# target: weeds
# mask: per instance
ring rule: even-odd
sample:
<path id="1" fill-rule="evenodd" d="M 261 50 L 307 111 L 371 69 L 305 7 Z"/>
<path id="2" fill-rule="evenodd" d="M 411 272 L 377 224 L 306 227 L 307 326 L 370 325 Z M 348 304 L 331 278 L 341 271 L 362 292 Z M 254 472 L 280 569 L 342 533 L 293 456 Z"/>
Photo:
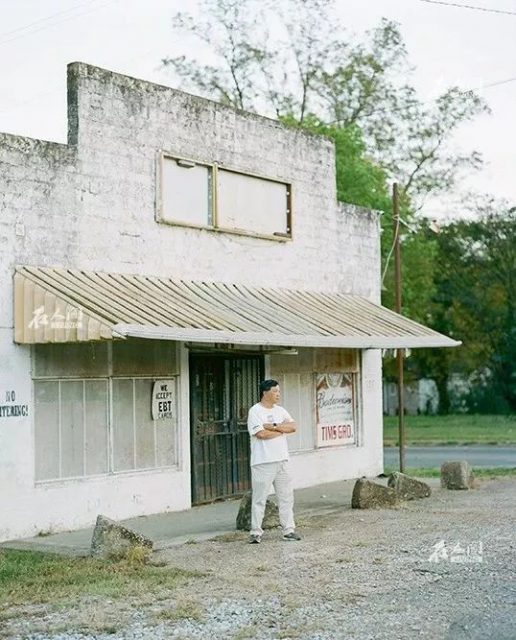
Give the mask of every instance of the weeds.
<path id="1" fill-rule="evenodd" d="M 189 578 L 198 577 L 200 573 L 172 567 L 155 567 L 144 563 L 144 555 L 136 552 L 132 558 L 119 562 L 105 562 L 90 558 L 74 558 L 45 553 L 28 551 L 19 551 L 3 549 L 0 553 L 0 606 L 30 603 L 68 601 L 80 595 L 88 595 L 117 598 L 133 595 L 144 595 L 155 589 L 172 589 Z"/>
<path id="2" fill-rule="evenodd" d="M 159 612 L 156 617 L 159 619 L 169 621 L 177 621 L 185 619 L 198 620 L 202 619 L 202 613 L 198 603 L 192 600 L 184 600 L 178 602 L 176 606 L 172 609 L 164 609 Z"/>

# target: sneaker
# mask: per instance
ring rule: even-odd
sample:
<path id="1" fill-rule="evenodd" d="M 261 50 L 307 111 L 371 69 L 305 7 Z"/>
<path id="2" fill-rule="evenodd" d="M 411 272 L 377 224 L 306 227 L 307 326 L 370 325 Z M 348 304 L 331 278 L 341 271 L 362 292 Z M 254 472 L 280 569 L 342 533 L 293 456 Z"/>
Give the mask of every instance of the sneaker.
<path id="1" fill-rule="evenodd" d="M 301 540 L 301 536 L 294 531 L 291 532 L 283 535 L 283 540 L 288 541 L 297 541 Z"/>
<path id="2" fill-rule="evenodd" d="M 259 535 L 251 534 L 249 538 L 249 543 L 252 544 L 257 544 L 261 543 L 261 536 Z"/>

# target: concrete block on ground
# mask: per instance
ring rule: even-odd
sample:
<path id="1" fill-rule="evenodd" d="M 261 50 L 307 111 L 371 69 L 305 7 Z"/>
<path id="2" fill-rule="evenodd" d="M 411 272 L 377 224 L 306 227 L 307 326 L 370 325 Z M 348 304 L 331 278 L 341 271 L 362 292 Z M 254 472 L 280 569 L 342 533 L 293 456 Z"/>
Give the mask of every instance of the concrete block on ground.
<path id="1" fill-rule="evenodd" d="M 388 482 L 388 486 L 394 489 L 398 495 L 402 500 L 409 500 L 429 497 L 431 493 L 431 489 L 429 485 L 421 481 L 400 472 L 394 472 L 389 477 Z"/>
<path id="2" fill-rule="evenodd" d="M 238 514 L 236 520 L 236 526 L 237 530 L 242 530 L 249 531 L 251 528 L 251 515 L 252 493 L 248 492 L 242 497 Z M 271 500 L 267 498 L 264 516 L 262 524 L 262 529 L 272 529 L 280 526 L 279 515 L 279 511 L 277 505 Z"/>
<path id="3" fill-rule="evenodd" d="M 107 560 L 119 560 L 129 557 L 131 550 L 138 548 L 142 549 L 150 554 L 153 547 L 153 542 L 149 539 L 129 529 L 102 515 L 97 516 L 96 526 L 93 533 L 90 552 L 91 556 Z"/>
<path id="4" fill-rule="evenodd" d="M 441 487 L 453 490 L 465 490 L 473 488 L 475 485 L 474 478 L 471 467 L 467 461 L 445 461 L 441 467 Z"/>
<path id="5" fill-rule="evenodd" d="M 400 506 L 400 498 L 394 489 L 363 479 L 358 479 L 354 487 L 351 504 L 352 508 L 365 509 L 386 508 Z"/>

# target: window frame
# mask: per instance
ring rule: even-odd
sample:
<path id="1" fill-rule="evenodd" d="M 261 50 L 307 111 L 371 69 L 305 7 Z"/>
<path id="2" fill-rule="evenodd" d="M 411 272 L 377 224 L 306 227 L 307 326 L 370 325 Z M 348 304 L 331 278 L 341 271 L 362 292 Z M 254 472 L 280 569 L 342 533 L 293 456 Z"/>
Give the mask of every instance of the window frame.
<path id="1" fill-rule="evenodd" d="M 265 175 L 245 171 L 218 163 L 184 157 L 160 150 L 157 156 L 156 195 L 155 218 L 156 222 L 171 226 L 175 226 L 257 238 L 284 243 L 293 240 L 292 183 Z M 268 234 L 242 229 L 219 226 L 219 221 L 218 174 L 218 170 L 274 183 L 286 186 L 286 233 L 278 232 Z M 185 222 L 180 220 L 174 221 L 164 219 L 164 165 L 166 160 L 172 160 L 194 166 L 206 167 L 208 171 L 209 208 L 207 218 L 207 224 L 200 224 Z"/>

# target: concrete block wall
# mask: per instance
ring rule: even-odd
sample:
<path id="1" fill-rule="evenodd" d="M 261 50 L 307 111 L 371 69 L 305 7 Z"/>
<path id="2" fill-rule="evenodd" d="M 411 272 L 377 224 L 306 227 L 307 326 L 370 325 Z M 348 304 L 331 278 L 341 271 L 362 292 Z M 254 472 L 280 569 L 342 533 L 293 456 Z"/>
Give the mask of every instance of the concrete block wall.
<path id="1" fill-rule="evenodd" d="M 337 203 L 337 243 L 344 255 L 341 259 L 341 269 L 339 283 L 339 292 L 344 293 L 352 293 L 363 296 L 377 303 L 381 303 L 381 264 L 380 241 L 380 221 L 378 212 L 347 204 Z"/>
<path id="2" fill-rule="evenodd" d="M 81 63 L 69 65 L 69 146 L 6 135 L 0 136 L 1 242 L 5 248 L 3 276 L 16 263 L 40 264 L 219 281 L 360 293 L 372 299 L 378 299 L 379 239 L 376 214 L 351 206 L 336 206 L 334 147 L 329 140 L 284 127 L 276 121 L 246 113 L 166 87 L 123 76 Z M 166 225 L 155 221 L 157 157 L 159 150 L 248 172 L 272 177 L 293 183 L 293 241 L 283 243 L 260 239 Z M 25 224 L 25 237 L 15 236 L 15 223 Z"/>

